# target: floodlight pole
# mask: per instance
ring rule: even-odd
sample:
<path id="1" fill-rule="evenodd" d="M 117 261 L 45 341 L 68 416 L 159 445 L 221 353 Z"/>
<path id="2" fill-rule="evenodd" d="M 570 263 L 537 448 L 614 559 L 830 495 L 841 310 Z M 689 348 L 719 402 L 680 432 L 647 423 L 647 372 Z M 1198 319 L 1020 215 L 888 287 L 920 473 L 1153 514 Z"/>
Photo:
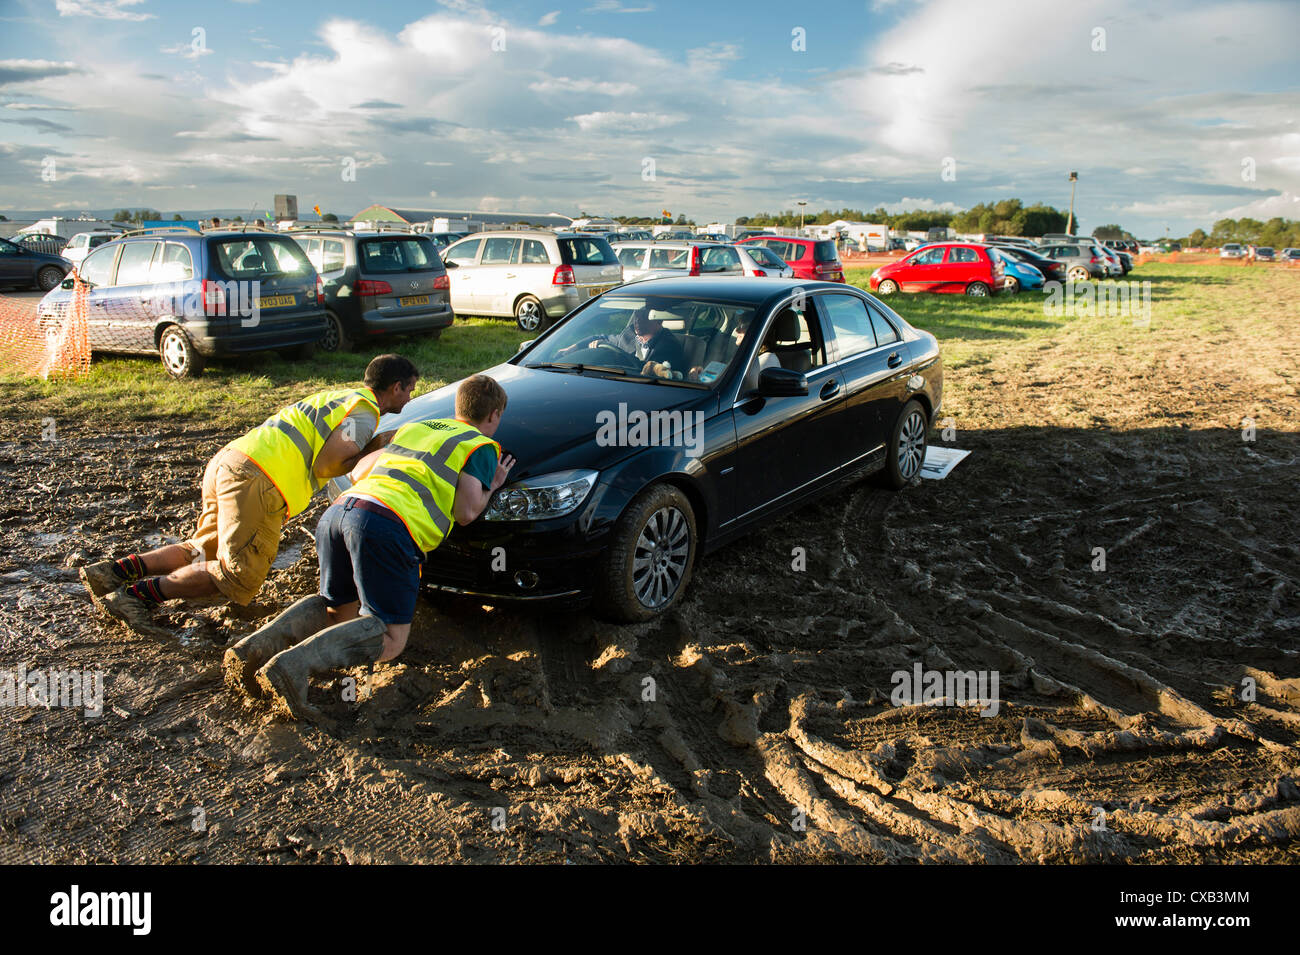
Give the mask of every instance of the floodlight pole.
<path id="1" fill-rule="evenodd" d="M 1070 201 L 1069 214 L 1066 233 L 1073 236 L 1074 230 L 1073 209 L 1075 200 L 1075 189 L 1078 176 L 1076 171 L 1070 171 L 1068 178 L 1071 184 L 1071 197 Z"/>

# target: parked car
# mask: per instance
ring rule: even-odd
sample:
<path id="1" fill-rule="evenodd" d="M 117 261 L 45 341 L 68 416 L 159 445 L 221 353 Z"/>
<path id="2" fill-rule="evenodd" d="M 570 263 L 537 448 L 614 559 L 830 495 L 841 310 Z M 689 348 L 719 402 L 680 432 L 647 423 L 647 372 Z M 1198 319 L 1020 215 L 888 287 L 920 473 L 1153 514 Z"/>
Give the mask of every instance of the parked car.
<path id="1" fill-rule="evenodd" d="M 68 242 L 67 238 L 54 234 L 33 232 L 16 234 L 11 240 L 28 251 L 52 255 L 61 255 Z"/>
<path id="2" fill-rule="evenodd" d="M 1227 243 L 1220 248 L 1219 257 L 1222 259 L 1227 259 L 1244 258 L 1246 254 L 1246 250 L 1242 245 L 1235 243 Z"/>
<path id="3" fill-rule="evenodd" d="M 844 273 L 834 239 L 820 240 L 784 237 L 760 236 L 736 242 L 742 246 L 753 244 L 768 248 L 794 270 L 795 277 L 812 281 L 845 282 Z"/>
<path id="4" fill-rule="evenodd" d="M 5 239 L 0 239 L 0 287 L 23 288 L 33 287 L 45 291 L 55 288 L 72 268 L 72 263 L 60 255 L 35 251 Z"/>
<path id="5" fill-rule="evenodd" d="M 595 602 L 599 612 L 618 621 L 645 621 L 670 611 L 682 598 L 702 556 L 823 493 L 875 472 L 894 490 L 916 481 L 925 458 L 927 430 L 942 408 L 942 362 L 936 339 L 856 287 L 835 283 L 723 277 L 654 280 L 623 287 L 585 304 L 504 363 L 484 371 L 503 385 L 510 402 L 495 438 L 519 462 L 480 520 L 454 528 L 423 565 L 424 586 L 484 602 L 558 606 Z M 642 309 L 690 356 L 690 374 L 669 379 L 645 375 L 641 359 L 598 337 L 617 336 Z M 414 400 L 400 413 L 384 417 L 378 429 L 386 433 L 408 422 L 453 416 L 455 383 Z M 620 415 L 627 421 L 677 422 L 644 442 L 633 429 L 609 423 Z M 337 479 L 330 489 L 336 495 L 347 483 Z M 509 554 L 505 570 L 493 554 Z"/>
<path id="6" fill-rule="evenodd" d="M 973 243 L 938 243 L 925 246 L 896 261 L 877 268 L 870 276 L 869 285 L 872 291 L 885 296 L 899 291 L 914 292 L 963 293 L 973 296 L 995 295 L 1003 286 L 1005 270 L 1002 262 L 991 247 Z"/>
<path id="7" fill-rule="evenodd" d="M 734 242 L 740 242 L 746 239 L 757 237 L 764 237 L 775 238 L 779 237 L 772 233 L 762 229 L 758 230 L 747 230 L 739 232 L 735 238 Z"/>
<path id="8" fill-rule="evenodd" d="M 93 231 L 77 233 L 70 239 L 60 254 L 75 265 L 80 263 L 90 251 L 109 241 L 118 237 L 121 233 L 117 231 L 103 230 L 93 230 Z"/>
<path id="9" fill-rule="evenodd" d="M 1259 261 L 1275 261 L 1276 257 L 1274 247 L 1257 247 L 1255 254 L 1255 258 Z"/>
<path id="10" fill-rule="evenodd" d="M 682 241 L 658 241 L 646 243 L 617 243 L 612 247 L 622 267 L 624 282 L 642 281 L 646 279 L 687 276 L 696 277 L 706 274 L 745 274 L 744 264 L 736 247 L 717 243 Z"/>
<path id="11" fill-rule="evenodd" d="M 794 277 L 794 269 L 767 247 L 753 243 L 733 246 L 739 254 L 746 275 L 759 277 L 770 276 L 789 278 Z"/>
<path id="12" fill-rule="evenodd" d="M 1300 261 L 1300 249 L 1294 248 L 1285 248 L 1280 254 L 1280 260 L 1288 262 Z"/>
<path id="13" fill-rule="evenodd" d="M 1040 249 L 1020 246 L 1007 246 L 997 245 L 998 249 L 1009 257 L 1034 267 L 1043 275 L 1045 280 L 1051 280 L 1064 282 L 1067 277 L 1067 268 L 1064 263 L 1043 256 Z"/>
<path id="14" fill-rule="evenodd" d="M 89 252 L 77 272 L 86 285 L 87 337 L 92 351 L 159 355 L 165 370 L 176 379 L 200 376 L 208 358 L 275 349 L 287 358 L 309 358 L 326 328 L 323 282 L 296 242 L 288 236 L 261 229 L 198 232 L 185 226 L 132 231 Z M 63 322 L 73 301 L 75 278 L 66 278 L 53 289 L 38 304 L 38 315 L 47 328 Z"/>
<path id="15" fill-rule="evenodd" d="M 449 279 L 434 239 L 428 234 L 313 229 L 290 232 L 323 280 L 327 325 L 319 346 L 326 351 L 343 351 L 370 337 L 406 333 L 424 333 L 435 339 L 454 322 Z"/>
<path id="16" fill-rule="evenodd" d="M 1091 279 L 1103 279 L 1107 277 L 1108 271 L 1107 262 L 1093 245 L 1070 243 L 1043 245 L 1038 251 L 1045 257 L 1058 261 L 1065 266 L 1067 280 L 1076 283 L 1087 281 Z"/>
<path id="17" fill-rule="evenodd" d="M 990 247 L 988 251 L 1002 263 L 1004 271 L 1002 290 L 1014 294 L 1024 289 L 1035 290 L 1042 288 L 1045 280 L 1043 273 L 1034 266 L 1013 257 L 1004 248 Z"/>
<path id="18" fill-rule="evenodd" d="M 576 233 L 531 230 L 480 232 L 452 244 L 442 255 L 450 277 L 452 306 L 457 314 L 513 316 L 522 331 L 537 331 L 623 281 L 623 270 L 610 244 L 602 238 Z"/>

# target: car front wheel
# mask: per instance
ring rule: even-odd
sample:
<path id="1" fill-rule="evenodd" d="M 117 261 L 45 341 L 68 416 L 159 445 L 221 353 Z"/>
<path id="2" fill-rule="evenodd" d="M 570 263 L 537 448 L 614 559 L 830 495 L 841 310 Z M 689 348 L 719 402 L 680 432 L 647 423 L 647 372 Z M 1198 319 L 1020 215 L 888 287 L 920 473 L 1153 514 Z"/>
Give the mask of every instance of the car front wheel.
<path id="1" fill-rule="evenodd" d="M 913 400 L 905 405 L 892 431 L 887 463 L 884 475 L 886 485 L 898 491 L 919 477 L 926 456 L 928 424 L 925 410 L 920 402 Z"/>
<path id="2" fill-rule="evenodd" d="M 628 623 L 649 620 L 663 613 L 676 604 L 688 586 L 697 549 L 697 530 L 692 507 L 682 491 L 668 484 L 655 484 L 637 496 L 620 517 L 598 581 L 597 605 L 600 611 L 615 620 Z"/>
<path id="3" fill-rule="evenodd" d="M 58 286 L 63 279 L 64 275 L 60 269 L 54 266 L 47 266 L 40 269 L 37 275 L 37 283 L 41 291 L 47 292 Z"/>
<path id="4" fill-rule="evenodd" d="M 351 348 L 352 343 L 347 334 L 340 317 L 332 311 L 326 311 L 326 328 L 323 336 L 318 344 L 321 350 L 328 352 L 346 351 Z"/>
<path id="5" fill-rule="evenodd" d="M 900 288 L 895 281 L 886 279 L 880 282 L 877 289 L 877 294 L 882 295 L 889 295 L 897 293 Z"/>
<path id="6" fill-rule="evenodd" d="M 1081 266 L 1077 266 L 1070 269 L 1068 273 L 1068 280 L 1074 283 L 1081 283 L 1089 280 L 1090 274 L 1087 269 Z"/>
<path id="7" fill-rule="evenodd" d="M 177 325 L 169 325 L 163 332 L 159 341 L 159 355 L 164 368 L 171 377 L 178 379 L 199 377 L 202 373 L 205 365 L 204 357 L 197 351 L 186 333 Z"/>

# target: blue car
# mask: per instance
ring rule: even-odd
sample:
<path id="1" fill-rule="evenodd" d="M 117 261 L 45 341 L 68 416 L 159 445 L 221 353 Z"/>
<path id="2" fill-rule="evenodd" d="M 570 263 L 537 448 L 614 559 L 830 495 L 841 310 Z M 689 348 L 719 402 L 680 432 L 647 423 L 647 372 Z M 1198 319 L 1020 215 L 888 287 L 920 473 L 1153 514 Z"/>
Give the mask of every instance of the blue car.
<path id="1" fill-rule="evenodd" d="M 93 250 L 77 267 L 77 278 L 67 277 L 41 300 L 37 312 L 48 337 L 56 339 L 78 294 L 77 281 L 84 285 L 87 342 L 93 352 L 159 355 L 165 370 L 174 378 L 198 377 L 208 358 L 276 349 L 286 358 L 308 358 L 327 329 L 321 278 L 294 239 L 265 229 L 221 230 L 202 233 L 185 226 L 132 231 Z"/>
<path id="2" fill-rule="evenodd" d="M 1040 289 L 1044 284 L 1044 275 L 1039 269 L 1003 252 L 996 248 L 989 248 L 990 254 L 1003 264 L 1004 270 L 1003 292 L 1015 293 L 1023 289 L 1034 290 Z"/>

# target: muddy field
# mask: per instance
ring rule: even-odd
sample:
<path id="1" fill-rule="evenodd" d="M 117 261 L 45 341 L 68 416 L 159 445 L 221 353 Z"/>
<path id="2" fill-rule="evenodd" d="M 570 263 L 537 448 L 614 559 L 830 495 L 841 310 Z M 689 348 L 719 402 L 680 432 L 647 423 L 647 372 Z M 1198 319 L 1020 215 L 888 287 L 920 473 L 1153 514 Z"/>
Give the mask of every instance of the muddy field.
<path id="1" fill-rule="evenodd" d="M 1115 862 L 1300 862 L 1300 520 L 1300 413 L 1293 311 L 1243 345 L 1232 328 L 1242 305 L 1223 290 L 1224 333 L 1169 337 L 1134 361 L 1120 349 L 1099 354 L 1083 329 L 949 370 L 956 445 L 974 452 L 949 478 L 890 494 L 867 482 L 840 489 L 764 531 L 702 560 L 686 603 L 661 623 L 615 628 L 581 614 L 535 618 L 506 610 L 422 603 L 407 652 L 396 664 L 339 674 L 312 697 L 342 722 L 337 736 L 289 723 L 225 690 L 220 671 L 222 648 L 315 584 L 314 509 L 288 529 L 277 568 L 256 606 L 165 613 L 176 642 L 143 640 L 99 617 L 77 581 L 75 566 L 138 542 L 177 539 L 190 529 L 203 463 L 232 435 L 176 425 L 102 429 L 62 420 L 52 443 L 23 409 L 8 408 L 0 427 L 0 667 L 102 669 L 105 714 L 36 707 L 0 709 L 0 862 L 740 861 Z M 1001 678 L 996 716 L 971 707 L 891 705 L 892 673 L 923 669 L 993 671 Z M 342 700 L 346 677 L 360 685 L 360 703 Z M 1242 441 L 1242 416 L 1255 419 L 1255 441 Z M 795 547 L 806 549 L 807 570 L 791 569 Z"/>

